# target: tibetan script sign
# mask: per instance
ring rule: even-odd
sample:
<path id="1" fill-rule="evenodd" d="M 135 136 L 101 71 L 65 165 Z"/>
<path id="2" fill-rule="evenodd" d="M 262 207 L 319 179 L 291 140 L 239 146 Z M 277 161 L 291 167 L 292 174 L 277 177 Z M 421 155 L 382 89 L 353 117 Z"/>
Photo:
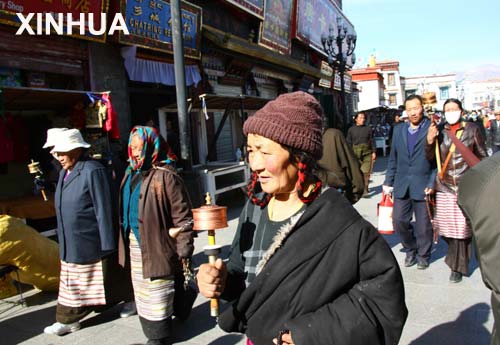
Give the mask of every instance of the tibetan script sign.
<path id="1" fill-rule="evenodd" d="M 32 13 L 61 13 L 66 14 L 71 13 L 73 18 L 79 18 L 80 14 L 93 14 L 94 22 L 93 27 L 97 29 L 106 24 L 106 22 L 101 22 L 101 13 L 106 13 L 108 9 L 108 0 L 0 0 L 0 23 L 16 26 L 20 26 L 21 22 L 16 13 L 21 13 L 25 15 Z M 100 42 L 106 41 L 106 34 L 97 36 L 89 34 L 87 22 L 85 28 L 85 35 L 71 34 L 77 37 Z M 36 27 L 36 20 L 29 24 Z"/>
<path id="2" fill-rule="evenodd" d="M 119 38 L 119 42 L 124 44 L 135 45 L 146 48 L 173 53 L 172 36 L 172 23 L 170 1 L 162 0 L 121 0 L 120 6 L 120 10 L 124 17 L 130 34 L 126 35 L 120 33 Z M 189 57 L 200 58 L 200 43 L 202 12 L 201 8 L 186 2 L 181 2 L 181 22 L 184 45 L 184 54 Z"/>
<path id="3" fill-rule="evenodd" d="M 289 54 L 291 47 L 291 30 L 292 24 L 293 0 L 276 0 L 272 1 L 266 1 L 265 8 L 265 18 L 261 26 L 259 43 L 262 45 L 278 51 L 284 54 Z"/>
<path id="4" fill-rule="evenodd" d="M 252 14 L 260 18 L 261 19 L 263 19 L 264 15 L 264 0 L 225 0 L 228 2 L 238 7 L 243 10 Z"/>
<path id="5" fill-rule="evenodd" d="M 331 26 L 334 30 L 335 35 L 337 35 L 337 17 L 341 16 L 343 25 L 347 27 L 347 34 L 353 34 L 355 30 L 353 26 L 344 15 L 334 1 L 330 0 L 297 0 L 296 23 L 296 30 L 295 37 L 311 47 L 324 54 L 321 38 L 324 35 L 328 35 Z M 343 47 L 345 52 L 346 46 Z"/>

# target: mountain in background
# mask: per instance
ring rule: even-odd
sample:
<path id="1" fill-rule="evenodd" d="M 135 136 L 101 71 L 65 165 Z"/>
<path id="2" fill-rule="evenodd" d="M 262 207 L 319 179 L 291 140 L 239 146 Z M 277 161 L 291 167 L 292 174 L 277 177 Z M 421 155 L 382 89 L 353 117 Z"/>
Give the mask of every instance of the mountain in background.
<path id="1" fill-rule="evenodd" d="M 485 65 L 480 65 L 480 66 L 463 71 L 456 71 L 457 80 L 465 79 L 469 81 L 485 81 L 491 79 L 500 78 L 500 65 L 487 64 Z"/>

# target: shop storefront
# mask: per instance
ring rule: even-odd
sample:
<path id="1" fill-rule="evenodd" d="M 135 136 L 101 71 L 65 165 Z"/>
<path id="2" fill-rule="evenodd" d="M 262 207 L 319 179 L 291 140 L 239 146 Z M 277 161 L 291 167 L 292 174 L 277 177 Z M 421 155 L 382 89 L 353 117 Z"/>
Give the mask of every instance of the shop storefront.
<path id="1" fill-rule="evenodd" d="M 91 58 L 88 50 L 91 44 L 101 45 L 107 37 L 82 35 L 66 36 L 51 35 L 47 36 L 15 35 L 20 24 L 14 12 L 3 10 L 0 14 L 0 95 L 0 132 L 2 153 L 0 155 L 0 213 L 7 214 L 34 221 L 51 219 L 41 227 L 46 228 L 50 222 L 55 228 L 52 194 L 53 187 L 48 187 L 47 193 L 49 201 L 43 201 L 34 184 L 34 177 L 28 170 L 28 164 L 38 162 L 44 178 L 49 181 L 57 181 L 58 164 L 53 164 L 53 158 L 43 146 L 48 128 L 56 127 L 77 128 L 81 130 L 86 140 L 93 145 L 90 153 L 94 158 L 101 159 L 106 164 L 112 160 L 111 149 L 112 142 L 120 137 L 116 112 L 113 111 L 109 92 L 88 91 L 92 85 Z M 77 13 L 80 9 L 63 7 L 58 3 L 17 0 L 21 13 L 70 11 Z M 105 13 L 107 9 L 107 1 L 93 1 L 88 10 L 93 13 Z"/>

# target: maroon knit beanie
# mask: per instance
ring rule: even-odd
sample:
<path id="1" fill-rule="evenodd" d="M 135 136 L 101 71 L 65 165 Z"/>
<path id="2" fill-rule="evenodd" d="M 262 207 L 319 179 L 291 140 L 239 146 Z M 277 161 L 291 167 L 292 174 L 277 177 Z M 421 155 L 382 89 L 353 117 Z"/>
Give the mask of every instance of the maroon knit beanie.
<path id="1" fill-rule="evenodd" d="M 250 133 L 260 135 L 281 144 L 298 149 L 310 154 L 317 160 L 321 158 L 322 154 L 322 125 L 323 111 L 318 101 L 311 95 L 301 91 L 283 94 L 268 103 L 245 121 L 243 128 L 245 136 Z"/>

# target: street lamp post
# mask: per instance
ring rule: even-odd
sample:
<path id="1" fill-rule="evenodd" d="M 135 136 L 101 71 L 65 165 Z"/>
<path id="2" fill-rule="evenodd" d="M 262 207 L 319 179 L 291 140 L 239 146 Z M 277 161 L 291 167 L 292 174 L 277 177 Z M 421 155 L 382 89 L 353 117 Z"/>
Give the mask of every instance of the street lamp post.
<path id="1" fill-rule="evenodd" d="M 324 35 L 322 36 L 321 40 L 323 48 L 327 55 L 329 65 L 335 70 L 336 66 L 340 76 L 341 96 L 341 113 L 343 121 L 343 129 L 345 133 L 347 130 L 347 125 L 349 121 L 347 112 L 346 101 L 344 76 L 346 69 L 346 65 L 349 57 L 352 56 L 352 64 L 355 64 L 355 56 L 354 52 L 357 38 L 356 34 L 347 33 L 348 29 L 346 25 L 343 24 L 343 20 L 341 16 L 337 16 L 336 20 L 337 22 L 337 30 L 336 34 L 334 28 L 330 26 L 328 36 Z M 344 41 L 346 44 L 346 49 L 344 52 Z"/>

